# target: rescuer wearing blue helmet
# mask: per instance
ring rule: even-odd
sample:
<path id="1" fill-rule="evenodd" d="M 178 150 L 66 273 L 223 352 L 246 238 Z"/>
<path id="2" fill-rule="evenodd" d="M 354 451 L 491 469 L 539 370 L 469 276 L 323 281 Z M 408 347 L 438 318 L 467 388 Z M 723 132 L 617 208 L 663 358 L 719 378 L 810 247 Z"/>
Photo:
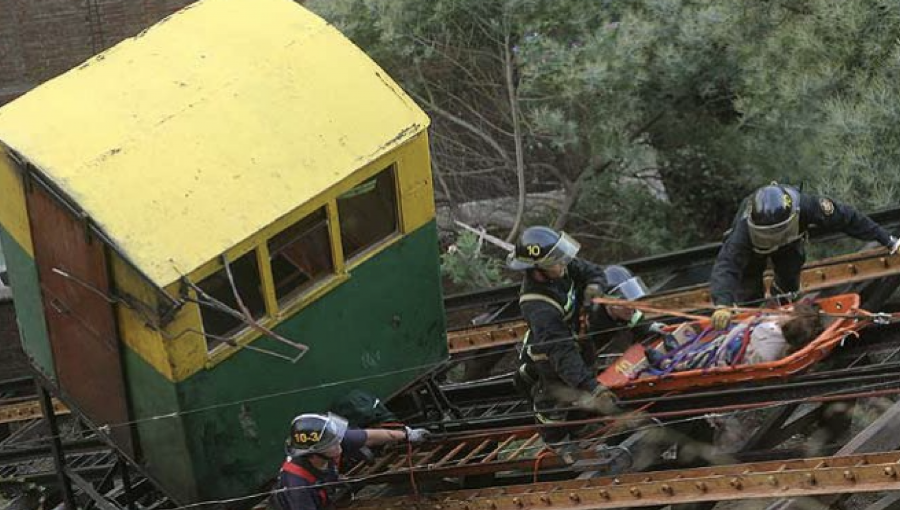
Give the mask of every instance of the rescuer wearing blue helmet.
<path id="1" fill-rule="evenodd" d="M 759 189 L 745 201 L 723 243 L 712 271 L 710 282 L 713 303 L 719 307 L 713 314 L 713 326 L 718 329 L 725 329 L 730 322 L 731 312 L 727 307 L 764 298 L 763 274 L 769 260 L 773 264 L 775 275 L 775 287 L 779 294 L 799 290 L 801 270 L 806 258 L 805 245 L 808 229 L 814 226 L 826 232 L 842 232 L 852 237 L 867 241 L 876 240 L 887 248 L 892 255 L 900 249 L 900 241 L 868 217 L 852 207 L 825 197 L 802 193 L 794 187 L 773 183 Z"/>
<path id="2" fill-rule="evenodd" d="M 282 465 L 276 486 L 268 505 L 277 510 L 322 510 L 329 507 L 335 482 L 339 480 L 338 466 L 342 455 L 358 454 L 361 448 L 406 441 L 417 444 L 428 439 L 429 431 L 425 429 L 355 429 L 348 426 L 347 420 L 333 413 L 325 414 L 301 414 L 292 420 L 289 436 L 285 442 L 285 451 L 288 456 Z"/>

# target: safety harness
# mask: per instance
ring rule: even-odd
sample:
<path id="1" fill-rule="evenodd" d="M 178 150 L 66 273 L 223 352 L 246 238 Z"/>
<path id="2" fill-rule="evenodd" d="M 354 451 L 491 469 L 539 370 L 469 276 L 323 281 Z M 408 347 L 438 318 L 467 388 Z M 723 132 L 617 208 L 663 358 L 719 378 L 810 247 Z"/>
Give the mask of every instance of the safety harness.
<path id="1" fill-rule="evenodd" d="M 575 295 L 575 283 L 572 282 L 569 289 L 566 294 L 566 302 L 564 306 L 554 299 L 546 295 L 538 293 L 525 293 L 520 296 L 519 301 L 520 307 L 524 302 L 535 301 L 540 301 L 549 304 L 558 310 L 563 316 L 563 320 L 567 323 L 572 319 L 574 311 Z M 529 329 L 523 339 L 523 345 L 525 354 L 534 362 L 550 360 L 546 354 L 533 352 L 529 341 L 531 336 Z"/>
<path id="2" fill-rule="evenodd" d="M 304 467 L 296 464 L 287 459 L 281 467 L 282 471 L 298 476 L 314 486 L 321 482 L 314 474 Z M 313 493 L 318 501 L 318 505 L 321 509 L 327 507 L 329 502 L 327 490 L 321 487 L 317 489 Z"/>
<path id="3" fill-rule="evenodd" d="M 664 354 L 662 358 L 656 362 L 657 367 L 648 367 L 634 375 L 635 379 L 645 373 L 652 375 L 665 375 L 675 371 L 690 369 L 704 369 L 720 365 L 723 360 L 730 366 L 738 365 L 743 362 L 753 329 L 760 321 L 755 319 L 752 323 L 748 324 L 740 335 L 730 339 L 718 340 L 720 332 L 707 328 L 675 349 Z M 729 332 L 740 325 L 735 325 Z"/>

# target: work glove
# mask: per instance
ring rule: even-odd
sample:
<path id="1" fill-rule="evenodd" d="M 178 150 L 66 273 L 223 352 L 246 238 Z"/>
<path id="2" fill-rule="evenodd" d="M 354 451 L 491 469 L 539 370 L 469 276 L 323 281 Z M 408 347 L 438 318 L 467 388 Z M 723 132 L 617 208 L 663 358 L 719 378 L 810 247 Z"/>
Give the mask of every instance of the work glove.
<path id="1" fill-rule="evenodd" d="M 582 408 L 599 414 L 606 415 L 620 414 L 622 412 L 618 405 L 618 400 L 615 394 L 604 385 L 598 384 L 591 392 L 580 399 L 576 402 L 577 406 Z"/>
<path id="2" fill-rule="evenodd" d="M 667 324 L 659 322 L 652 322 L 648 328 L 649 333 L 661 334 L 659 335 L 665 334 L 665 329 L 667 326 Z"/>
<path id="3" fill-rule="evenodd" d="M 422 428 L 415 428 L 405 427 L 406 436 L 408 441 L 411 443 L 420 443 L 428 440 L 431 434 L 429 430 Z"/>
<path id="4" fill-rule="evenodd" d="M 732 316 L 732 311 L 727 308 L 719 308 L 712 314 L 711 319 L 711 324 L 714 329 L 719 330 L 724 330 L 730 325 Z"/>
<path id="5" fill-rule="evenodd" d="M 891 236 L 890 241 L 890 246 L 888 247 L 889 251 L 889 254 L 892 255 L 896 254 L 900 248 L 900 241 L 897 237 Z"/>

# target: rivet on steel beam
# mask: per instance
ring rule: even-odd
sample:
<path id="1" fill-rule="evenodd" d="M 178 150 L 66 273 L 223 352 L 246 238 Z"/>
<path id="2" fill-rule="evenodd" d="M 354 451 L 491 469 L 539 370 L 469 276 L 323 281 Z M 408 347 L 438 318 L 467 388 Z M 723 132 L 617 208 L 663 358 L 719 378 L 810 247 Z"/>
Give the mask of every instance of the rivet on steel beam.
<path id="1" fill-rule="evenodd" d="M 774 487 L 778 485 L 778 482 L 776 477 L 772 475 L 769 475 L 767 478 L 767 482 Z"/>
<path id="2" fill-rule="evenodd" d="M 610 495 L 608 491 L 604 489 L 601 489 L 599 492 L 599 496 L 602 498 L 607 500 L 610 499 Z"/>
<path id="3" fill-rule="evenodd" d="M 571 501 L 576 503 L 580 502 L 581 499 L 579 495 L 578 494 L 573 492 L 574 493 L 570 493 L 569 496 L 568 496 Z"/>
<path id="4" fill-rule="evenodd" d="M 806 481 L 809 485 L 816 485 L 817 481 L 813 473 L 806 473 L 805 477 Z"/>
<path id="5" fill-rule="evenodd" d="M 885 258 L 886 257 L 882 257 L 880 258 L 879 259 L 880 264 L 881 263 L 884 268 L 889 268 L 890 266 L 890 264 L 889 259 Z"/>
<path id="6" fill-rule="evenodd" d="M 742 483 L 740 479 L 736 477 L 730 480 L 730 485 L 734 488 L 739 490 L 743 488 Z"/>
<path id="7" fill-rule="evenodd" d="M 612 482 L 612 484 L 616 485 L 620 485 L 621 484 L 621 480 L 617 478 L 614 478 Z"/>
<path id="8" fill-rule="evenodd" d="M 702 492 L 706 492 L 707 490 L 707 486 L 705 482 L 700 481 L 695 483 L 695 487 L 700 491 Z"/>
<path id="9" fill-rule="evenodd" d="M 642 494 L 641 493 L 640 489 L 636 487 L 632 487 L 630 490 L 630 493 L 636 498 L 640 498 Z"/>
<path id="10" fill-rule="evenodd" d="M 517 497 L 514 497 L 512 501 L 514 505 L 520 508 L 522 508 L 524 505 L 521 499 Z"/>
<path id="11" fill-rule="evenodd" d="M 828 280 L 825 272 L 820 270 L 819 269 L 816 273 L 820 279 L 822 281 Z"/>
<path id="12" fill-rule="evenodd" d="M 857 275 L 858 273 L 858 269 L 856 265 L 854 264 L 848 264 L 848 268 L 847 266 L 848 272 L 852 275 Z"/>
<path id="13" fill-rule="evenodd" d="M 897 476 L 896 470 L 893 467 L 889 466 L 884 468 L 884 475 L 889 477 L 894 478 Z"/>
<path id="14" fill-rule="evenodd" d="M 662 493 L 669 496 L 673 495 L 674 491 L 672 487 L 671 486 L 667 484 L 663 484 L 660 489 Z"/>
<path id="15" fill-rule="evenodd" d="M 544 494 L 541 494 L 539 500 L 540 498 L 540 501 L 548 505 L 552 505 L 552 501 L 550 497 Z"/>
<path id="16" fill-rule="evenodd" d="M 487 503 L 488 507 L 492 509 L 492 510 L 496 510 L 498 507 L 497 503 L 491 500 L 488 500 Z"/>
<path id="17" fill-rule="evenodd" d="M 843 470 L 843 475 L 844 479 L 851 482 L 855 482 L 856 478 L 854 473 L 853 472 L 849 470 L 845 470 L 844 472 Z"/>

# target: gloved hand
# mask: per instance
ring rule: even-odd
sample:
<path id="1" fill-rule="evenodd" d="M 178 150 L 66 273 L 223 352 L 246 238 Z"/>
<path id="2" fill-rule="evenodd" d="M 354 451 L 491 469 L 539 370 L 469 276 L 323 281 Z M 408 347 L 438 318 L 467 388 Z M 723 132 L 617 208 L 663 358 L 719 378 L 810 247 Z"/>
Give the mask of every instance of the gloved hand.
<path id="1" fill-rule="evenodd" d="M 652 322 L 648 328 L 649 332 L 657 334 L 664 334 L 667 324 L 659 322 Z"/>
<path id="2" fill-rule="evenodd" d="M 414 429 L 409 427 L 405 427 L 406 436 L 408 441 L 411 443 L 420 443 L 428 440 L 431 434 L 429 430 L 422 428 L 418 428 Z"/>
<path id="3" fill-rule="evenodd" d="M 620 414 L 622 412 L 618 405 L 618 400 L 615 394 L 602 384 L 598 384 L 596 388 L 587 395 L 581 398 L 576 404 L 581 408 L 604 415 Z"/>
<path id="4" fill-rule="evenodd" d="M 892 255 L 896 253 L 900 250 L 900 239 L 897 238 L 893 236 L 892 235 L 890 239 L 891 243 L 889 247 L 888 246 L 889 254 Z"/>
<path id="5" fill-rule="evenodd" d="M 712 314 L 711 319 L 711 324 L 714 329 L 719 330 L 724 330 L 730 325 L 732 316 L 732 310 L 723 307 L 718 309 Z"/>
<path id="6" fill-rule="evenodd" d="M 601 297 L 604 295 L 602 287 L 599 283 L 591 283 L 585 286 L 583 293 L 583 306 L 589 308 L 593 305 L 592 301 L 594 298 Z"/>

